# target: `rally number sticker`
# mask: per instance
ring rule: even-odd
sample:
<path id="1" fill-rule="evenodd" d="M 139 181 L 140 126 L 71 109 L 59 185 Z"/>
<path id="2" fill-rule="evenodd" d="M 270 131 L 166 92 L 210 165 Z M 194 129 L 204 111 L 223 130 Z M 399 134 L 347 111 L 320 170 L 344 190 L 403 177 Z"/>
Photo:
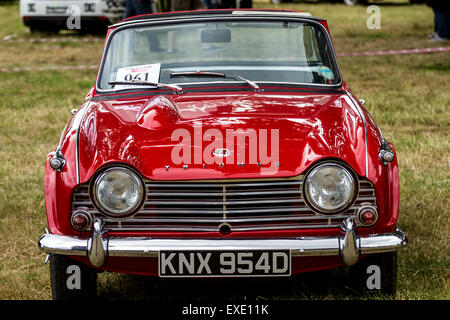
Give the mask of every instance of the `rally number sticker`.
<path id="1" fill-rule="evenodd" d="M 159 64 L 154 64 L 140 65 L 123 68 L 118 69 L 116 77 L 116 81 L 140 81 L 157 83 L 159 81 L 160 71 L 161 64 L 157 63 Z M 114 88 L 117 90 L 132 88 L 136 88 L 136 85 L 116 85 Z"/>

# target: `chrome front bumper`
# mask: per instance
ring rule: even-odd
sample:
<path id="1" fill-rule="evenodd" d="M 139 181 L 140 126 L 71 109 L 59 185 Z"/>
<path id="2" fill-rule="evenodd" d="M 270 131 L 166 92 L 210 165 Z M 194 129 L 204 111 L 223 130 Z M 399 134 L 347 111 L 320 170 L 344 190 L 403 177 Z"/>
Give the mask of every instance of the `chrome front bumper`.
<path id="1" fill-rule="evenodd" d="M 239 250 L 247 251 L 256 250 L 290 250 L 292 256 L 335 256 L 340 255 L 344 264 L 348 266 L 354 265 L 358 260 L 360 254 L 367 254 L 394 251 L 398 250 L 407 245 L 407 238 L 405 233 L 397 227 L 393 233 L 379 234 L 359 237 L 356 235 L 354 218 L 347 218 L 343 223 L 340 236 L 331 237 L 306 237 L 283 239 L 156 239 L 145 237 L 103 237 L 102 222 L 98 220 L 94 221 L 92 235 L 90 239 L 46 233 L 40 239 L 38 244 L 41 250 L 47 253 L 77 256 L 87 256 L 92 265 L 100 267 L 105 264 L 107 257 L 157 257 L 160 251 L 180 251 L 185 250 L 194 251 L 198 250 L 207 251 L 216 251 Z"/>

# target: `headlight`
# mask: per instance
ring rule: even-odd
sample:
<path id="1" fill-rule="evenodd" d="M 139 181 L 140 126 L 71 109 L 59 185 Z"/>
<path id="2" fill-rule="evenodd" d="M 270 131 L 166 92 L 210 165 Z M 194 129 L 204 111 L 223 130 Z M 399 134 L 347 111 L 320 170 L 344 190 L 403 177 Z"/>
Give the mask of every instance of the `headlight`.
<path id="1" fill-rule="evenodd" d="M 108 215 L 116 217 L 123 217 L 133 214 L 142 204 L 144 197 L 144 187 L 142 181 L 138 175 L 133 171 L 124 167 L 114 167 L 106 170 L 97 177 L 93 185 L 93 194 L 94 202 L 100 211 Z"/>
<path id="2" fill-rule="evenodd" d="M 304 191 L 307 200 L 312 207 L 318 211 L 324 213 L 336 213 L 344 209 L 350 204 L 354 197 L 355 191 L 355 180 L 349 170 L 337 163 L 324 163 L 311 170 L 307 175 L 305 180 Z"/>

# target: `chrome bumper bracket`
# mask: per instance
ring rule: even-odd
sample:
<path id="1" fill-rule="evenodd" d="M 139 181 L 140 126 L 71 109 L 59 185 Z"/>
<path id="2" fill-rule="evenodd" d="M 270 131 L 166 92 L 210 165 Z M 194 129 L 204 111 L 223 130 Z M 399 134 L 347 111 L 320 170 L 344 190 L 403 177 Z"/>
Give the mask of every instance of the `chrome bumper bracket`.
<path id="1" fill-rule="evenodd" d="M 355 223 L 354 218 L 347 218 L 343 223 L 341 230 L 343 234 L 339 239 L 340 254 L 345 265 L 350 266 L 354 265 L 359 259 L 359 240 L 356 236 L 355 231 Z"/>
<path id="2" fill-rule="evenodd" d="M 104 265 L 106 261 L 107 256 L 108 244 L 108 238 L 103 238 L 103 222 L 99 219 L 95 219 L 93 224 L 93 228 L 92 237 L 87 240 L 87 255 L 91 264 L 96 267 L 100 267 Z"/>

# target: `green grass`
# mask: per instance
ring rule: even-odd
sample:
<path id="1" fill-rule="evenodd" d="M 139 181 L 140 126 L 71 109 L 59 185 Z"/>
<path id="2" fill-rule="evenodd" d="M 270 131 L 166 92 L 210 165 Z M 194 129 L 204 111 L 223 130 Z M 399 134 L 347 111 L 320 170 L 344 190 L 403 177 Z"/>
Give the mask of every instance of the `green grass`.
<path id="1" fill-rule="evenodd" d="M 450 141 L 449 137 L 450 119 L 450 53 L 440 53 L 391 56 L 359 57 L 340 57 L 339 62 L 345 79 L 358 97 L 367 101 L 366 106 L 388 140 L 395 144 L 399 161 L 401 192 L 399 224 L 409 237 L 410 243 L 407 249 L 399 252 L 398 299 L 450 299 L 450 273 L 449 249 Z M 95 79 L 96 70 L 73 70 L 65 72 L 57 71 L 0 73 L 0 299 L 51 299 L 48 265 L 43 264 L 45 256 L 37 247 L 36 242 L 46 227 L 44 196 L 44 164 L 47 153 L 55 149 L 60 133 L 69 117 L 71 109 L 80 105 Z M 418 48 L 448 45 L 429 43 L 425 38 L 433 29 L 433 12 L 425 5 L 381 5 L 381 30 L 366 29 L 367 14 L 364 6 L 350 7 L 338 4 L 294 3 L 274 6 L 265 1 L 256 1 L 256 6 L 299 9 L 327 19 L 333 36 L 337 52 L 344 52 Z M 337 270 L 301 275 L 290 282 L 276 283 L 272 286 L 236 284 L 222 292 L 220 298 L 277 299 L 351 299 L 353 296 L 340 277 L 346 270 Z M 96 65 L 100 58 L 103 43 L 24 43 L 0 41 L 0 68 L 66 65 Z M 160 283 L 148 278 L 105 273 L 99 277 L 99 294 L 101 298 L 152 299 L 168 300 L 180 297 L 204 299 L 218 294 L 206 284 L 195 284 L 198 290 L 193 293 L 171 283 Z M 0 5 L 0 38 L 16 33 L 18 38 L 45 37 L 49 35 L 30 35 L 20 21 L 17 2 L 16 4 Z M 65 36 L 81 36 L 66 31 Z"/>

